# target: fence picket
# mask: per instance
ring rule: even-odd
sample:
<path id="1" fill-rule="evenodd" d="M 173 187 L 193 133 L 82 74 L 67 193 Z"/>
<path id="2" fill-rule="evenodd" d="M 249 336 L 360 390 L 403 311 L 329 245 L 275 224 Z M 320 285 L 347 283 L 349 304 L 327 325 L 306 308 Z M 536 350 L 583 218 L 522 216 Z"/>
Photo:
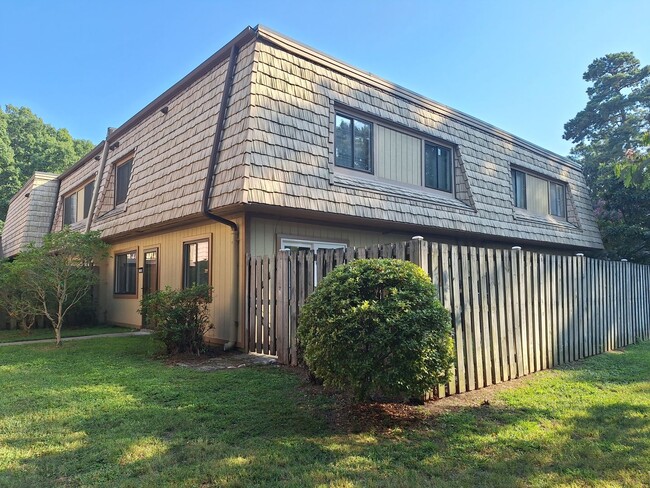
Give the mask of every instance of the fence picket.
<path id="1" fill-rule="evenodd" d="M 481 277 L 478 265 L 477 247 L 469 247 L 470 257 L 470 268 L 471 306 L 473 331 L 474 347 L 474 351 L 476 362 L 476 384 L 478 389 L 485 387 L 483 345 L 481 325 L 480 286 Z"/>
<path id="2" fill-rule="evenodd" d="M 498 248 L 495 252 L 496 263 L 495 266 L 497 289 L 497 318 L 500 343 L 501 375 L 503 381 L 507 381 L 511 378 L 510 371 L 510 367 L 508 359 L 508 325 L 511 314 L 507 311 L 506 306 L 509 302 L 505 294 L 505 273 L 503 259 L 503 251 Z"/>
<path id="3" fill-rule="evenodd" d="M 297 365 L 296 328 L 300 311 L 320 280 L 338 265 L 370 256 L 411 260 L 423 268 L 437 287 L 441 303 L 450 311 L 456 351 L 455 363 L 448 384 L 436 387 L 426 398 L 440 397 L 480 388 L 630 344 L 650 337 L 650 267 L 628 262 L 605 261 L 579 256 L 561 256 L 524 251 L 462 246 L 415 240 L 366 248 L 329 249 L 317 251 L 280 251 L 274 256 L 255 257 L 247 255 L 245 260 L 246 302 L 244 307 L 246 327 L 245 340 L 248 351 L 276 355 L 281 364 Z"/>
<path id="4" fill-rule="evenodd" d="M 493 373 L 493 380 L 495 384 L 501 383 L 503 373 L 499 345 L 499 328 L 497 312 L 497 284 L 496 261 L 494 249 L 488 249 L 486 257 L 487 263 L 487 278 L 489 285 L 488 291 L 489 293 L 489 324 L 491 344 L 491 350 L 492 354 L 491 358 Z"/>
<path id="5" fill-rule="evenodd" d="M 457 391 L 461 393 L 467 391 L 467 381 L 465 361 L 466 356 L 465 345 L 465 339 L 463 327 L 463 307 L 461 301 L 461 283 L 459 261 L 458 246 L 452 244 L 451 249 L 450 286 L 452 287 L 453 305 L 453 322 L 456 352 L 456 373 Z"/>
<path id="6" fill-rule="evenodd" d="M 470 276 L 470 269 L 468 251 L 467 247 L 461 246 L 460 250 L 461 260 L 462 292 L 463 308 L 463 326 L 466 355 L 467 390 L 472 392 L 476 387 L 476 372 L 475 365 L 476 355 L 474 352 L 474 342 L 472 326 L 471 303 Z"/>

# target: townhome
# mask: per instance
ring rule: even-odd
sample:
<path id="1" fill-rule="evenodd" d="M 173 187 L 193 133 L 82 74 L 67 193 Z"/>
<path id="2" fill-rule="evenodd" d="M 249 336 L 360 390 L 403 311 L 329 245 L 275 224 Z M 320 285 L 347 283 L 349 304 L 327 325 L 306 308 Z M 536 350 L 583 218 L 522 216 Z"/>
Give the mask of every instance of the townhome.
<path id="1" fill-rule="evenodd" d="M 563 253 L 588 252 L 603 248 L 580 165 L 477 119 L 318 52 L 261 26 L 245 29 L 228 44 L 118 128 L 108 131 L 107 137 L 67 172 L 49 180 L 54 193 L 39 200 L 39 212 L 49 209 L 51 230 L 56 231 L 67 225 L 80 230 L 99 230 L 111 247 L 110 258 L 100 269 L 99 320 L 111 323 L 140 327 L 139 300 L 145 294 L 167 286 L 179 288 L 205 282 L 214 288 L 212 342 L 243 345 L 244 329 L 245 255 L 270 255 L 281 249 L 312 249 L 363 246 L 407 240 L 417 234 L 433 240 L 505 247 L 516 246 Z M 33 218 L 22 194 L 36 195 L 28 184 L 13 200 L 2 239 L 3 256 L 10 257 L 37 234 L 22 231 Z"/>

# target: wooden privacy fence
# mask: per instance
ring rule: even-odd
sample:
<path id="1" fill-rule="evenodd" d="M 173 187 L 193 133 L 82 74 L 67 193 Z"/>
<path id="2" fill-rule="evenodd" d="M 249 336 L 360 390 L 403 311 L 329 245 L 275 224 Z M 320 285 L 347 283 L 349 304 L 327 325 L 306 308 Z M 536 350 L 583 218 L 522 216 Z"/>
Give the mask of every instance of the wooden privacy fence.
<path id="1" fill-rule="evenodd" d="M 337 265 L 356 259 L 379 257 L 409 260 L 424 268 L 437 286 L 441 301 L 451 314 L 456 351 L 456 358 L 452 380 L 430 394 L 439 397 L 481 388 L 627 345 L 650 337 L 650 266 L 572 256 L 551 255 L 527 251 L 451 245 L 414 240 L 409 242 L 360 248 L 311 251 L 281 251 L 272 257 L 247 257 L 247 338 L 249 351 L 277 356 L 280 363 L 296 365 L 296 327 L 300 309 L 319 281 Z"/>

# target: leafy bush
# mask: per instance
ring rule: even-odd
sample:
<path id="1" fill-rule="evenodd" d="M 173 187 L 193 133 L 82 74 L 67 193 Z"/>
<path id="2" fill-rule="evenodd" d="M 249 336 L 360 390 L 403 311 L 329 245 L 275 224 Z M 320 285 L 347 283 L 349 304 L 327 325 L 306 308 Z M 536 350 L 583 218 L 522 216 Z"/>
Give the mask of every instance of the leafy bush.
<path id="1" fill-rule="evenodd" d="M 205 346 L 203 338 L 204 334 L 214 326 L 210 322 L 208 306 L 212 299 L 212 288 L 206 285 L 200 285 L 182 290 L 173 290 L 169 287 L 157 292 L 146 295 L 141 302 L 141 312 L 146 318 L 147 322 L 154 330 L 155 335 L 164 343 L 168 354 L 174 354 L 190 352 L 199 355 L 204 351 Z"/>
<path id="2" fill-rule="evenodd" d="M 384 259 L 366 259 L 339 266 L 326 276 L 304 305 L 299 319 L 298 336 L 306 364 L 315 376 L 323 380 L 325 385 L 351 390 L 357 399 L 365 400 L 376 394 L 417 398 L 436 385 L 447 381 L 453 358 L 453 346 L 449 313 L 439 302 L 435 288 L 424 271 L 412 263 L 398 260 Z"/>

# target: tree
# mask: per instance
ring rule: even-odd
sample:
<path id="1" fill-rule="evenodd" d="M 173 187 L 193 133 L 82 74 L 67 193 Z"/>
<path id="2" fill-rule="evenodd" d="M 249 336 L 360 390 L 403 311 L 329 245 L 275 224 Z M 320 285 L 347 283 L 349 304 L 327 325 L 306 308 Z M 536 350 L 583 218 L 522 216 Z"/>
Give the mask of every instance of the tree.
<path id="1" fill-rule="evenodd" d="M 306 364 L 314 375 L 322 380 L 325 385 L 348 389 L 360 400 L 366 400 L 376 393 L 416 398 L 440 383 L 446 383 L 453 361 L 453 345 L 449 312 L 439 302 L 437 292 L 426 272 L 411 262 L 389 259 L 363 259 L 339 266 L 327 275 L 306 302 L 299 317 L 298 336 Z"/>
<path id="2" fill-rule="evenodd" d="M 22 270 L 22 285 L 35 299 L 37 311 L 49 319 L 54 329 L 57 345 L 61 345 L 61 330 L 65 315 L 86 296 L 99 278 L 93 267 L 108 256 L 108 245 L 101 240 L 98 232 L 80 233 L 67 228 L 62 231 L 45 235 L 41 246 L 31 245 L 17 256 L 12 264 Z"/>
<path id="3" fill-rule="evenodd" d="M 0 109 L 0 231 L 1 233 L 3 221 L 6 215 L 9 202 L 20 187 L 19 173 L 15 165 L 14 154 L 9 137 L 8 132 L 7 116 Z"/>
<path id="4" fill-rule="evenodd" d="M 625 155 L 625 159 L 619 162 L 615 169 L 617 174 L 623 181 L 626 187 L 637 187 L 646 190 L 650 189 L 650 132 L 647 132 L 642 139 L 644 147 L 636 149 L 628 149 Z"/>
<path id="5" fill-rule="evenodd" d="M 0 110 L 0 221 L 5 219 L 9 201 L 22 185 L 32 176 L 35 171 L 41 171 L 59 173 L 70 167 L 93 148 L 92 142 L 85 140 L 73 139 L 67 129 L 57 129 L 46 123 L 26 107 L 16 107 L 12 105 L 6 105 L 5 111 Z"/>
<path id="6" fill-rule="evenodd" d="M 592 62 L 582 77 L 591 85 L 587 90 L 589 99 L 585 107 L 575 117 L 565 124 L 564 138 L 577 143 L 570 155 L 583 165 L 586 180 L 592 190 L 595 210 L 605 246 L 605 256 L 616 259 L 627 258 L 639 262 L 650 263 L 650 217 L 647 210 L 650 206 L 650 189 L 641 185 L 635 186 L 630 184 L 640 175 L 633 172 L 626 156 L 645 154 L 644 134 L 650 130 L 650 66 L 641 67 L 639 60 L 632 53 L 624 52 L 607 55 Z"/>
<path id="7" fill-rule="evenodd" d="M 25 268 L 18 262 L 7 262 L 0 263 L 0 307 L 6 311 L 11 318 L 15 319 L 21 328 L 28 334 L 35 322 L 36 318 L 39 314 L 37 298 L 32 291 L 23 285 L 25 277 Z"/>

